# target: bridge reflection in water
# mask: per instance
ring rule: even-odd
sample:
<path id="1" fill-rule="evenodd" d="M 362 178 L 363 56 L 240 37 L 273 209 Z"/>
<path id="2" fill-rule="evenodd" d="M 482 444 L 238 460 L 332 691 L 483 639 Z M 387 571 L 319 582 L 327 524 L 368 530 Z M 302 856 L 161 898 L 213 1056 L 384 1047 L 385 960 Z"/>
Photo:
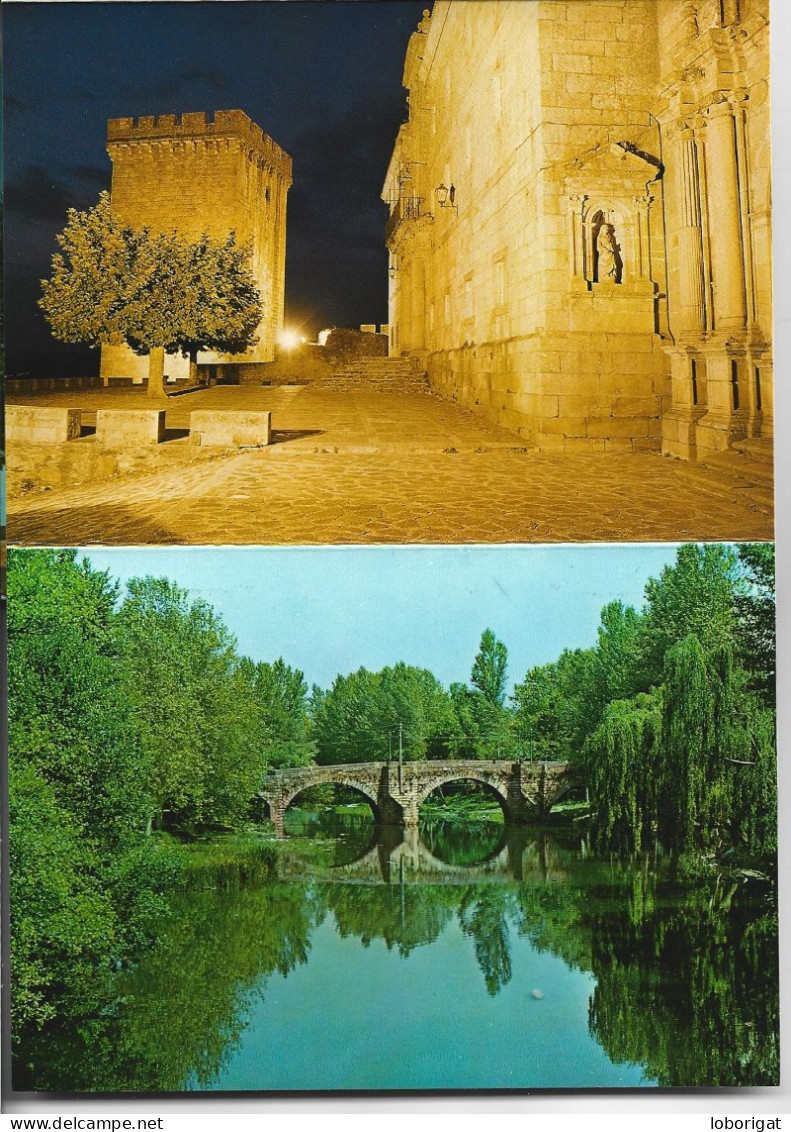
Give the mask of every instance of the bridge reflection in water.
<path id="1" fill-rule="evenodd" d="M 491 848 L 477 859 L 464 864 L 442 859 L 442 846 L 415 827 L 378 826 L 374 828 L 373 836 L 354 859 L 332 864 L 322 863 L 301 853 L 296 842 L 293 852 L 281 856 L 281 875 L 313 876 L 333 880 L 375 884 L 412 883 L 431 884 L 522 881 L 535 880 L 544 883 L 564 883 L 568 877 L 562 861 L 563 853 L 557 841 L 548 831 L 533 827 L 507 825 L 495 827 L 485 822 L 493 835 L 490 839 Z M 587 847 L 583 839 L 578 838 L 577 851 L 585 855 Z"/>

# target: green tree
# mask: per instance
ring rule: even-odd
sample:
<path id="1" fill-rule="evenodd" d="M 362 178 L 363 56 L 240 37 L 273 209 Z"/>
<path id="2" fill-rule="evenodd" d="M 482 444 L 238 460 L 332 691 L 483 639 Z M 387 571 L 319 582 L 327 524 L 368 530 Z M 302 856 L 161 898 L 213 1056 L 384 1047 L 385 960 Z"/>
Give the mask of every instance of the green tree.
<path id="1" fill-rule="evenodd" d="M 315 690 L 311 701 L 314 733 L 317 745 L 317 761 L 322 764 L 379 760 L 396 756 L 400 742 L 404 758 L 412 760 L 443 756 L 447 748 L 448 736 L 456 723 L 450 698 L 441 685 L 429 671 L 399 662 L 374 674 L 363 668 L 347 676 L 338 676 L 329 691 L 320 694 Z"/>
<path id="2" fill-rule="evenodd" d="M 171 354 L 179 352 L 190 358 L 190 377 L 193 383 L 197 380 L 197 355 L 202 349 L 234 354 L 242 352 L 256 341 L 256 331 L 263 315 L 260 295 L 251 271 L 251 251 L 249 247 L 237 247 L 234 232 L 224 240 L 216 240 L 204 232 L 197 241 L 189 241 L 175 231 L 148 237 L 147 252 L 148 264 L 145 281 L 127 312 L 126 337 L 134 351 L 145 354 L 157 348 Z M 156 392 L 156 382 L 149 380 L 149 392 Z"/>
<path id="3" fill-rule="evenodd" d="M 452 685 L 450 690 L 456 718 L 456 725 L 450 739 L 450 746 L 456 756 L 488 759 L 513 757 L 516 751 L 516 738 L 513 727 L 513 715 L 504 703 L 507 684 L 507 651 L 505 646 L 488 627 L 482 635 L 478 653 L 474 659 L 470 679 L 471 687 L 459 684 Z"/>
<path id="4" fill-rule="evenodd" d="M 145 779 L 140 776 L 140 753 L 117 660 L 118 647 L 115 605 L 118 590 L 105 574 L 94 570 L 73 551 L 12 550 L 9 556 L 8 589 L 8 631 L 9 749 L 14 756 L 33 766 L 56 791 L 59 802 L 107 853 L 115 852 L 143 828 L 148 801 Z"/>
<path id="5" fill-rule="evenodd" d="M 378 707 L 380 676 L 362 668 L 347 676 L 339 675 L 322 697 L 313 718 L 313 725 L 317 748 L 316 760 L 319 764 L 328 765 L 370 761 L 387 757 L 387 734 L 382 728 Z M 317 699 L 314 695 L 314 711 Z"/>
<path id="6" fill-rule="evenodd" d="M 310 733 L 307 688 L 302 671 L 291 668 L 280 658 L 273 663 L 263 662 L 255 664 L 245 658 L 241 663 L 241 670 L 250 687 L 256 714 L 256 740 L 263 769 L 307 765 L 311 760 L 315 748 Z"/>
<path id="7" fill-rule="evenodd" d="M 56 238 L 61 250 L 53 256 L 51 278 L 42 281 L 41 307 L 56 339 L 67 342 L 83 342 L 94 347 L 107 343 L 126 343 L 139 354 L 149 354 L 149 396 L 159 396 L 164 392 L 162 367 L 165 352 L 181 352 L 189 357 L 194 377 L 198 350 L 208 349 L 237 354 L 255 342 L 255 331 L 262 318 L 261 298 L 250 269 L 251 249 L 236 245 L 234 232 L 221 241 L 204 234 L 193 242 L 174 231 L 156 234 L 122 225 L 112 213 L 110 195 L 102 192 L 96 206 L 83 212 L 70 209 L 64 230 Z"/>
<path id="8" fill-rule="evenodd" d="M 602 609 L 597 639 L 596 654 L 600 686 L 599 695 L 603 703 L 626 698 L 640 690 L 638 683 L 638 667 L 641 629 L 641 619 L 635 609 L 615 600 Z"/>
<path id="9" fill-rule="evenodd" d="M 379 705 L 381 724 L 384 730 L 394 737 L 399 724 L 406 757 L 410 759 L 443 758 L 447 752 L 447 739 L 454 720 L 450 696 L 430 671 L 400 662 L 394 666 L 383 669 L 380 674 Z M 389 740 L 388 754 L 393 740 Z"/>
<path id="10" fill-rule="evenodd" d="M 112 213 L 109 193 L 103 192 L 95 206 L 84 212 L 68 209 L 66 227 L 56 238 L 60 251 L 53 256 L 51 277 L 41 281 L 42 295 L 39 302 L 54 337 L 60 341 L 72 343 L 85 343 L 92 347 L 125 340 L 129 307 L 137 301 L 144 282 L 144 272 L 149 258 L 147 234 L 122 225 Z"/>
<path id="11" fill-rule="evenodd" d="M 607 705 L 602 721 L 585 744 L 584 753 L 588 785 L 593 802 L 591 818 L 591 835 L 597 848 L 604 851 L 632 853 L 639 852 L 650 835 L 657 810 L 657 768 L 661 738 L 661 702 L 657 693 L 637 695 L 632 701 L 618 700 Z"/>
<path id="12" fill-rule="evenodd" d="M 101 985 L 100 970 L 108 971 L 107 957 L 117 951 L 119 933 L 116 912 L 97 878 L 97 852 L 89 830 L 79 824 L 72 813 L 59 803 L 55 790 L 33 766 L 12 755 L 9 768 L 11 912 L 10 925 L 12 985 L 11 1014 L 15 1041 L 28 1028 L 39 1029 L 59 1013 L 90 1010 Z"/>
<path id="13" fill-rule="evenodd" d="M 152 919 L 162 911 L 163 862 L 160 855 L 140 852 L 150 801 L 147 777 L 119 662 L 119 621 L 116 611 L 117 587 L 71 550 L 13 550 L 8 558 L 9 637 L 8 641 L 11 899 L 15 1037 L 56 1017 L 84 1017 L 92 1011 L 109 975 L 111 963 L 151 938 Z"/>
<path id="14" fill-rule="evenodd" d="M 596 648 L 564 650 L 557 663 L 559 688 L 558 711 L 558 733 L 561 739 L 564 758 L 575 761 L 580 759 L 585 741 L 600 723 L 605 702 L 602 686 L 602 674 Z"/>
<path id="15" fill-rule="evenodd" d="M 695 636 L 705 651 L 732 645 L 735 630 L 734 589 L 738 575 L 736 556 L 732 548 L 718 544 L 697 545 L 689 544 L 679 548 L 674 564 L 663 569 L 658 579 L 650 579 L 645 587 L 646 604 L 643 612 L 640 652 L 641 671 L 639 675 L 644 688 L 662 681 L 665 655 L 672 646 L 691 634 Z"/>
<path id="16" fill-rule="evenodd" d="M 736 633 L 740 656 L 745 667 L 751 673 L 751 682 L 766 703 L 773 704 L 775 696 L 775 636 L 776 620 L 775 597 L 775 556 L 774 545 L 770 543 L 740 544 L 737 549 L 740 567 L 740 575 L 736 583 L 734 603 L 737 625 Z"/>
<path id="17" fill-rule="evenodd" d="M 557 664 L 548 664 L 530 669 L 523 682 L 515 685 L 512 699 L 515 705 L 514 724 L 521 756 L 531 759 L 552 760 L 565 757 L 565 749 L 559 725 L 559 715 L 561 691 Z"/>
<path id="18" fill-rule="evenodd" d="M 490 704 L 502 707 L 505 698 L 507 675 L 507 653 L 506 646 L 498 640 L 493 632 L 488 628 L 483 631 L 478 652 L 473 663 L 471 678 L 472 685 Z"/>
<path id="19" fill-rule="evenodd" d="M 232 824 L 246 813 L 260 781 L 262 762 L 254 731 L 255 709 L 249 686 L 240 670 L 234 640 L 207 602 L 189 600 L 187 592 L 165 578 L 149 577 L 128 582 L 128 595 L 120 610 L 123 672 L 151 797 L 150 826 L 160 827 L 166 814 L 168 824 L 212 823 Z"/>

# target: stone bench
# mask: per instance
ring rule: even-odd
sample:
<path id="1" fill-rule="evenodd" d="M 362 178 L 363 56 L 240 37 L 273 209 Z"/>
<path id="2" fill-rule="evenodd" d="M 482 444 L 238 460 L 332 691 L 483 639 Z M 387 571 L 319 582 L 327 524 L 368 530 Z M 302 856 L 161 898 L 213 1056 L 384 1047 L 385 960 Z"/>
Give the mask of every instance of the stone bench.
<path id="1" fill-rule="evenodd" d="M 165 410 L 98 410 L 96 416 L 96 442 L 99 446 L 110 449 L 123 449 L 157 445 L 164 440 L 165 428 Z"/>
<path id="2" fill-rule="evenodd" d="M 269 446 L 271 435 L 271 411 L 219 411 L 197 410 L 190 413 L 190 439 L 192 444 L 204 447 L 222 447 L 229 448 Z"/>
<path id="3" fill-rule="evenodd" d="M 82 409 L 49 407 L 7 406 L 5 419 L 7 440 L 11 444 L 59 444 L 80 437 Z"/>

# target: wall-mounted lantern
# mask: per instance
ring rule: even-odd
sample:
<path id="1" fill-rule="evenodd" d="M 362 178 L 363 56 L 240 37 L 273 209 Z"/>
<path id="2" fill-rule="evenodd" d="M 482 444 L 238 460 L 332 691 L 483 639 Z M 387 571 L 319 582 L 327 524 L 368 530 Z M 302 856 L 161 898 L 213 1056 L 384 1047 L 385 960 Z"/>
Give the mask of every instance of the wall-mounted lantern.
<path id="1" fill-rule="evenodd" d="M 459 211 L 455 203 L 455 198 L 456 192 L 454 184 L 451 183 L 449 189 L 443 182 L 435 189 L 435 194 L 437 202 L 440 208 L 450 208 L 457 212 Z"/>

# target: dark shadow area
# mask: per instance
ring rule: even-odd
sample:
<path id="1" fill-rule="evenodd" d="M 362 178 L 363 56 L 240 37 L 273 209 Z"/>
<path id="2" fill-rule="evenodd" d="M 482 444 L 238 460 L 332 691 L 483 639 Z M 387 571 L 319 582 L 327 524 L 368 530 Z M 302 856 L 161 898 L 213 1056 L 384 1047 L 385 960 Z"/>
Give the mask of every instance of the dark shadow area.
<path id="1" fill-rule="evenodd" d="M 166 391 L 165 395 L 169 398 L 176 398 L 188 394 L 204 392 L 206 391 L 207 386 L 203 385 L 197 385 Z"/>
<path id="2" fill-rule="evenodd" d="M 280 379 L 262 379 L 260 383 L 262 387 L 306 386 L 313 383 L 310 379 L 301 379 L 288 377 Z"/>
<path id="3" fill-rule="evenodd" d="M 324 430 L 312 429 L 307 429 L 303 430 L 272 430 L 270 443 L 275 444 L 284 443 L 310 436 L 315 436 L 322 435 Z"/>
<path id="4" fill-rule="evenodd" d="M 187 438 L 190 434 L 190 428 L 170 428 L 166 427 L 165 429 L 162 443 Z"/>
<path id="5" fill-rule="evenodd" d="M 80 430 L 80 439 L 95 436 L 96 432 L 96 425 L 95 424 L 82 424 Z"/>

